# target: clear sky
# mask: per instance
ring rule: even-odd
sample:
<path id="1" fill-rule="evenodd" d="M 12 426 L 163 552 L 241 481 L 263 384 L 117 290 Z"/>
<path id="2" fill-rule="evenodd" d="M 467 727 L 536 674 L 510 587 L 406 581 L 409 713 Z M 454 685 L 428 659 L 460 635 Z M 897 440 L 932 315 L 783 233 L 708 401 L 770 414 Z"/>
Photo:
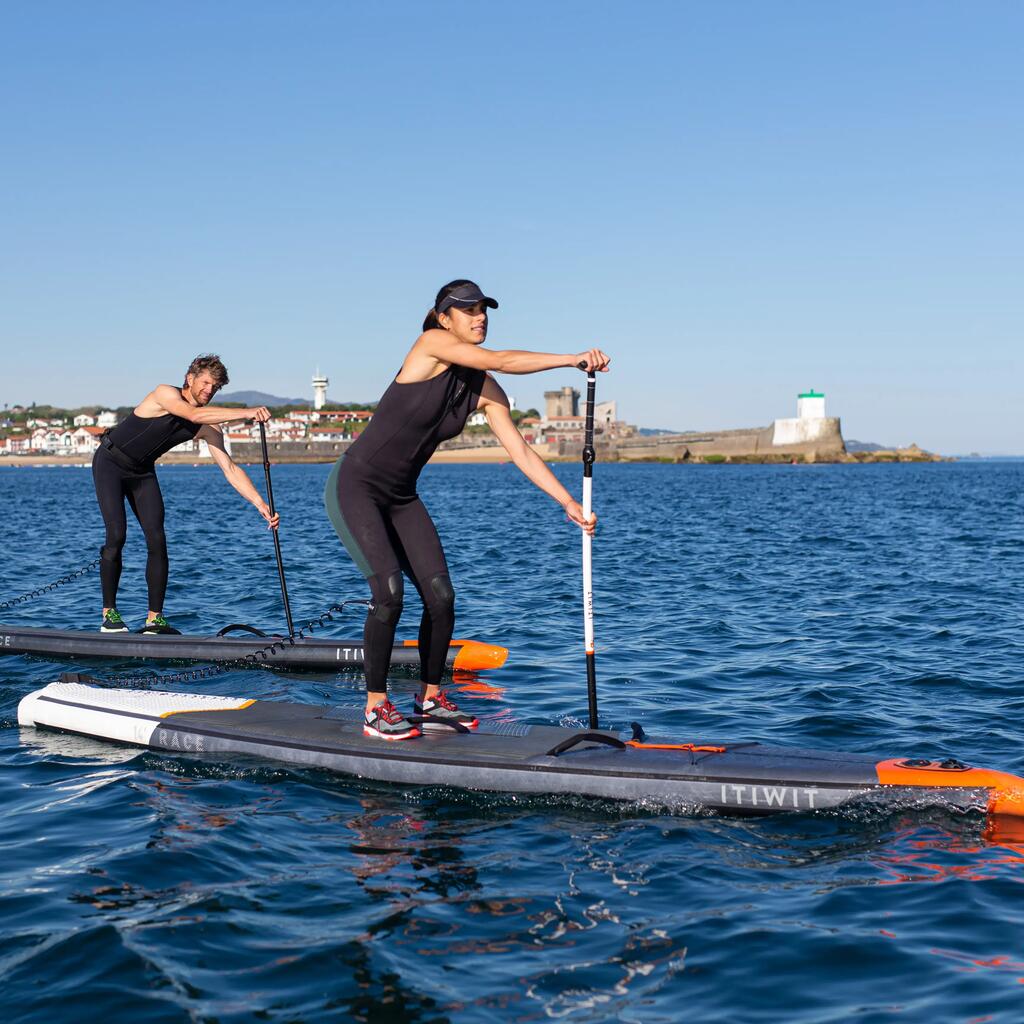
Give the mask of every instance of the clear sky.
<path id="1" fill-rule="evenodd" d="M 197 351 L 220 352 L 237 387 L 302 396 L 316 367 L 329 375 L 333 401 L 375 400 L 391 378 L 442 282 L 470 276 L 500 300 L 488 345 L 568 352 L 599 343 L 615 358 L 598 396 L 618 399 L 621 417 L 645 426 L 701 430 L 759 425 L 794 414 L 798 391 L 822 389 L 847 438 L 920 445 L 943 452 L 1024 452 L 1024 273 L 1023 3 L 1012 2 L 728 0 L 488 2 L 256 0 L 158 3 L 13 0 L 0 6 L 0 403 L 133 404 L 156 382 L 174 382 Z M 577 377 L 567 371 L 502 381 L 523 408 Z"/>

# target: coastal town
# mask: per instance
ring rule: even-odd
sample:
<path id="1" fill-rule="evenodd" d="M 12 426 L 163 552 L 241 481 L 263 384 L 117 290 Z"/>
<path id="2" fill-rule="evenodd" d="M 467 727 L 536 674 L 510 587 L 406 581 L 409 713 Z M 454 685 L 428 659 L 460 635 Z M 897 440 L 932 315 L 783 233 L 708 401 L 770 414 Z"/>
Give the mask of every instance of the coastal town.
<path id="1" fill-rule="evenodd" d="M 825 394 L 812 388 L 797 395 L 796 417 L 782 417 L 763 427 L 675 433 L 642 429 L 619 418 L 616 400 L 603 401 L 595 405 L 595 445 L 602 461 L 651 461 L 672 463 L 930 461 L 941 458 L 912 445 L 901 449 L 846 447 L 839 418 L 826 415 Z M 126 406 L 118 409 L 87 407 L 75 410 L 14 406 L 0 413 L 0 464 L 89 461 L 103 434 L 131 412 Z M 367 426 L 375 413 L 373 406 L 341 405 L 327 400 L 328 378 L 318 372 L 312 378 L 312 400 L 271 407 L 274 416 L 265 426 L 267 446 L 273 460 L 284 462 L 327 462 L 335 460 Z M 545 460 L 578 459 L 584 432 L 579 390 L 569 385 L 544 392 L 544 410 L 520 410 L 511 398 L 512 416 L 527 443 Z M 433 461 L 503 461 L 509 457 L 489 429 L 484 413 L 475 412 L 460 435 L 441 444 Z M 237 423 L 224 428 L 225 447 L 238 462 L 255 462 L 262 458 L 261 434 L 257 424 Z M 167 462 L 200 462 L 211 458 L 205 439 L 183 442 L 164 457 Z M 241 406 L 249 403 L 228 395 L 223 404 Z"/>
<path id="2" fill-rule="evenodd" d="M 300 461 L 332 460 L 367 427 L 375 409 L 336 405 L 327 401 L 328 378 L 318 373 L 312 378 L 313 400 L 300 407 L 274 407 L 274 416 L 265 426 L 267 440 L 277 456 Z M 35 414 L 34 407 L 15 406 L 4 410 L 0 420 L 0 453 L 10 456 L 92 457 L 101 437 L 131 410 L 94 408 L 64 411 L 46 407 L 48 415 Z M 580 391 L 568 386 L 545 393 L 545 411 L 517 409 L 512 399 L 512 413 L 526 441 L 547 457 L 558 457 L 570 450 L 578 451 L 583 439 L 584 421 L 579 409 Z M 471 414 L 464 433 L 441 446 L 443 451 L 460 452 L 470 449 L 500 449 L 482 412 Z M 637 428 L 618 420 L 615 400 L 598 403 L 595 408 L 595 427 L 606 443 L 637 436 Z M 230 424 L 223 432 L 227 451 L 244 459 L 261 439 L 257 424 Z M 184 442 L 169 453 L 170 459 L 202 460 L 210 458 L 207 442 L 198 439 Z M 228 400 L 227 405 L 244 404 Z"/>

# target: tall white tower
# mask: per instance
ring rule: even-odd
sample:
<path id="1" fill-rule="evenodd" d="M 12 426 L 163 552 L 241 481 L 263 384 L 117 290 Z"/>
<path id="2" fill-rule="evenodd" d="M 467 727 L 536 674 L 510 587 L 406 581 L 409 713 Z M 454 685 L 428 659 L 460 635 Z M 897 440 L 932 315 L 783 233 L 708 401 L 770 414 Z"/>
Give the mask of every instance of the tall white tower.
<path id="1" fill-rule="evenodd" d="M 797 418 L 802 420 L 807 419 L 819 419 L 825 417 L 825 397 L 823 393 L 817 392 L 812 388 L 808 391 L 798 394 L 797 413 Z"/>
<path id="2" fill-rule="evenodd" d="M 328 378 L 320 373 L 318 368 L 312 379 L 312 385 L 314 393 L 314 409 L 319 410 L 323 407 L 326 401 L 326 393 L 329 382 Z"/>

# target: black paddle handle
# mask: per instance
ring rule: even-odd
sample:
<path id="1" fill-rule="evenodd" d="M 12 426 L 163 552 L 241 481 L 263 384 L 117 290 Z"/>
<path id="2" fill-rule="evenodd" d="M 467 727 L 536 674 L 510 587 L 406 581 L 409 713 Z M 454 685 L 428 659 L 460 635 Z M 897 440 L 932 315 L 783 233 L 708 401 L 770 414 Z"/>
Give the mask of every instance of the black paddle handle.
<path id="1" fill-rule="evenodd" d="M 281 591 L 289 636 L 293 635 L 294 631 L 283 565 L 282 555 L 278 530 L 272 530 L 273 536 Z M 270 465 L 264 422 L 259 422 L 259 428 L 269 507 L 272 517 L 276 512 L 271 478 Z"/>
<path id="2" fill-rule="evenodd" d="M 592 371 L 587 371 L 586 363 L 581 361 L 577 365 L 578 369 L 588 372 L 585 414 L 584 446 L 582 452 L 583 469 L 585 477 L 592 477 L 592 469 L 596 456 L 593 439 L 594 435 L 594 414 L 596 387 L 596 374 Z"/>

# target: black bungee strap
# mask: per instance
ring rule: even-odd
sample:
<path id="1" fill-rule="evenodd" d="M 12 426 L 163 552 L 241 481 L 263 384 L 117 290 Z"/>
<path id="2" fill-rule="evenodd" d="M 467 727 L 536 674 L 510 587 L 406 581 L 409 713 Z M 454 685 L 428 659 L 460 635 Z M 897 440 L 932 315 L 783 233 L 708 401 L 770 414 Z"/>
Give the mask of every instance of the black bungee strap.
<path id="1" fill-rule="evenodd" d="M 463 734 L 469 733 L 473 730 L 458 722 L 428 715 L 411 715 L 405 716 L 407 721 L 415 725 L 420 725 L 428 722 L 435 725 L 441 725 L 450 728 L 456 732 Z"/>

